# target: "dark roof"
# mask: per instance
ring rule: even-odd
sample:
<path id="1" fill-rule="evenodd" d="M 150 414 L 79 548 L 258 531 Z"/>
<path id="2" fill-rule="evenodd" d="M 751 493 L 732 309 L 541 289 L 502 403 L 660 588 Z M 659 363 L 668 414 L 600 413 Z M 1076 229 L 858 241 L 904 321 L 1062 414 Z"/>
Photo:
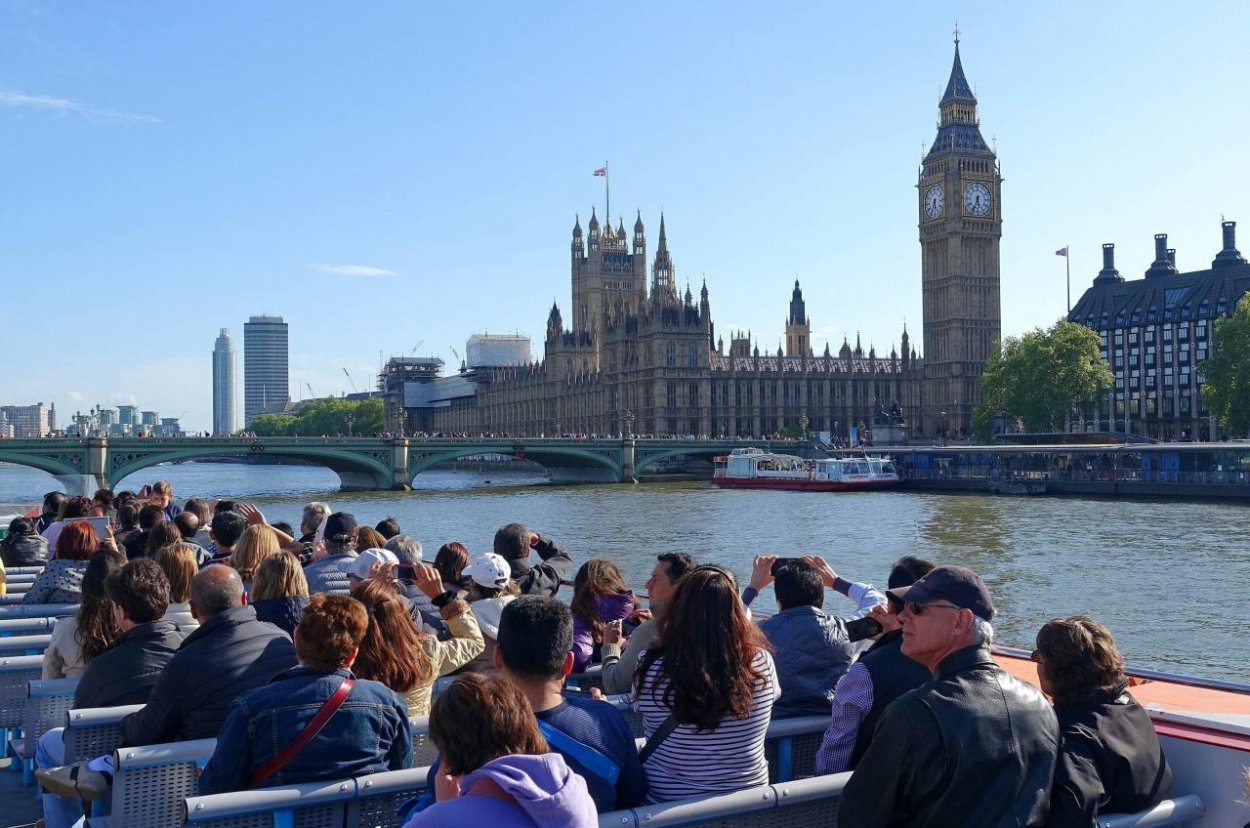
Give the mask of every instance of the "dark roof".
<path id="1" fill-rule="evenodd" d="M 944 94 L 941 103 L 959 100 L 969 101 L 975 103 L 976 99 L 963 71 L 959 51 L 958 42 L 956 42 L 954 59 L 950 77 Z"/>
<path id="2" fill-rule="evenodd" d="M 994 154 L 981 135 L 978 124 L 950 123 L 939 128 L 937 136 L 925 160 L 927 160 L 945 152 L 958 152 L 964 155 L 982 156 L 993 159 Z"/>
<path id="3" fill-rule="evenodd" d="M 1240 298 L 1250 289 L 1250 264 L 1236 264 L 1218 268 L 1122 282 L 1114 281 L 1096 283 L 1081 296 L 1069 314 L 1069 320 L 1097 330 L 1146 324 L 1188 320 L 1211 319 L 1231 312 Z"/>

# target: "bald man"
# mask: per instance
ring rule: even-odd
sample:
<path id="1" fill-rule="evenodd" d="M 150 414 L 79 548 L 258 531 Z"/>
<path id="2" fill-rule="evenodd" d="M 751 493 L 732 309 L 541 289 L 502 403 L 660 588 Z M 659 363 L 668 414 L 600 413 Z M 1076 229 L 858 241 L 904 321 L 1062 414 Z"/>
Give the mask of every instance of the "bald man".
<path id="1" fill-rule="evenodd" d="M 201 626 L 189 635 L 157 679 L 146 707 L 122 720 L 124 745 L 133 746 L 216 737 L 231 703 L 241 693 L 266 684 L 277 674 L 299 663 L 291 639 L 277 627 L 257 621 L 254 609 L 245 604 L 243 583 L 235 570 L 227 566 L 209 566 L 198 573 L 191 582 L 190 610 Z"/>

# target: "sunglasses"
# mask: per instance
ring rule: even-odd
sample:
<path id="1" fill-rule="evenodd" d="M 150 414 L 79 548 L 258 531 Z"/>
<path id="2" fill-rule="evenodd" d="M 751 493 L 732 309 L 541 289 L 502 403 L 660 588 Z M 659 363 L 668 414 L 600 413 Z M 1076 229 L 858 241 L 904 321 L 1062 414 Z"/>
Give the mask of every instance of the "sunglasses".
<path id="1" fill-rule="evenodd" d="M 935 603 L 921 604 L 913 602 L 907 602 L 906 607 L 913 616 L 921 616 L 930 610 L 936 608 L 946 608 L 958 610 L 963 608 L 949 603 Z"/>

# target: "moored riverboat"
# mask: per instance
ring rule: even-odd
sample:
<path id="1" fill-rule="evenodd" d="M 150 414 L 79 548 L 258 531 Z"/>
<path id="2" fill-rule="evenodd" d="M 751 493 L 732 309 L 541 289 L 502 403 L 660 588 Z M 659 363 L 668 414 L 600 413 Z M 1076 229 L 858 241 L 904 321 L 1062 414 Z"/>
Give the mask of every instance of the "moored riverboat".
<path id="1" fill-rule="evenodd" d="M 774 454 L 757 448 L 735 449 L 728 455 L 716 458 L 713 484 L 725 488 L 770 489 L 812 491 L 844 491 L 884 489 L 899 486 L 902 481 L 892 462 L 886 458 L 869 456 L 807 459 L 790 455 Z"/>

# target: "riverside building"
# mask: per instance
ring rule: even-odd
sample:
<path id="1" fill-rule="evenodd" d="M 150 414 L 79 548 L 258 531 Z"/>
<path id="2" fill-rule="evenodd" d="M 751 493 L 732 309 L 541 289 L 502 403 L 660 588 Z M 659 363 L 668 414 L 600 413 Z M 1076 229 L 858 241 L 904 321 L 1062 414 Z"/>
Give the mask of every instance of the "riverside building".
<path id="1" fill-rule="evenodd" d="M 261 413 L 284 410 L 290 401 L 289 380 L 288 326 L 280 316 L 251 316 L 244 326 L 244 391 L 245 425 L 250 425 L 254 417 Z"/>
<path id="2" fill-rule="evenodd" d="M 628 234 L 622 219 L 615 228 L 593 210 L 586 229 L 575 219 L 570 246 L 571 300 L 569 322 L 557 303 L 549 309 L 542 361 L 516 366 L 474 366 L 454 377 L 424 377 L 409 390 L 388 394 L 388 424 L 410 431 L 480 434 L 637 434 L 765 437 L 799 427 L 847 440 L 855 429 L 868 429 L 898 404 L 908 421 L 910 436 L 965 435 L 980 392 L 979 377 L 1001 330 L 999 243 L 1002 223 L 1001 182 L 997 158 L 980 133 L 976 99 L 962 67 L 957 40 L 949 81 L 939 104 L 939 130 L 918 172 L 917 218 L 922 264 L 924 357 L 918 353 L 905 326 L 889 354 L 845 340 L 837 351 L 812 352 L 811 326 L 800 283 L 794 282 L 784 326 L 785 348 L 769 354 L 747 333 L 718 334 L 713 323 L 709 285 L 702 284 L 697 302 L 689 287 L 681 295 L 663 215 L 647 280 L 648 240 L 640 213 Z M 406 387 L 399 363 L 383 370 L 382 386 Z"/>
<path id="3" fill-rule="evenodd" d="M 236 357 L 227 328 L 222 328 L 215 342 L 213 353 L 213 436 L 229 436 L 237 430 L 236 381 Z"/>
<path id="4" fill-rule="evenodd" d="M 1161 439 L 1212 441 L 1221 439 L 1215 418 L 1202 406 L 1202 378 L 1198 367 L 1209 355 L 1213 342 L 1215 320 L 1233 311 L 1239 299 L 1250 289 L 1250 266 L 1236 247 L 1235 221 L 1222 222 L 1222 246 L 1208 269 L 1180 272 L 1176 264 L 1176 250 L 1168 247 L 1167 234 L 1155 235 L 1154 260 L 1141 279 L 1126 281 L 1115 266 L 1115 244 L 1103 244 L 1103 268 L 1069 313 L 1068 319 L 1099 332 L 1102 355 L 1114 373 L 1114 384 L 1095 410 L 1087 413 L 1086 429 L 1142 434 Z"/>

